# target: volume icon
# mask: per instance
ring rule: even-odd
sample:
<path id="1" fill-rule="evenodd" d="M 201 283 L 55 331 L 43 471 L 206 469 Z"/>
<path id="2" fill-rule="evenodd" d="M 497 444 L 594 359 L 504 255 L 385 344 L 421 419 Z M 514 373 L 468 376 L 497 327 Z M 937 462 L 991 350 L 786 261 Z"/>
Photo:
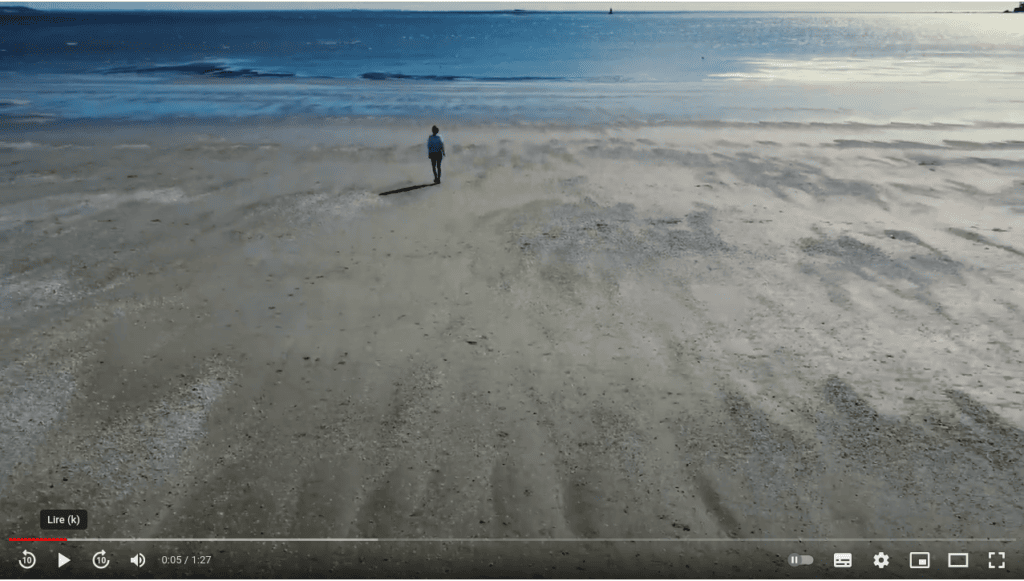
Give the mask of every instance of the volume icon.
<path id="1" fill-rule="evenodd" d="M 143 554 L 140 553 L 130 558 L 130 562 L 140 568 L 143 567 L 146 561 Z"/>

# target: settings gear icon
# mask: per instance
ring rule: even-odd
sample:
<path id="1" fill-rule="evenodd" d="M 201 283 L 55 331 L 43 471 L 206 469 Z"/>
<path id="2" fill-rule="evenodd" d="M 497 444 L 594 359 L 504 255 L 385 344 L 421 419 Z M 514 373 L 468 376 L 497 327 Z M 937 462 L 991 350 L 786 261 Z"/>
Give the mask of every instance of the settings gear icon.
<path id="1" fill-rule="evenodd" d="M 885 567 L 889 564 L 889 556 L 882 552 L 878 552 L 874 557 L 874 565 L 881 569 Z"/>

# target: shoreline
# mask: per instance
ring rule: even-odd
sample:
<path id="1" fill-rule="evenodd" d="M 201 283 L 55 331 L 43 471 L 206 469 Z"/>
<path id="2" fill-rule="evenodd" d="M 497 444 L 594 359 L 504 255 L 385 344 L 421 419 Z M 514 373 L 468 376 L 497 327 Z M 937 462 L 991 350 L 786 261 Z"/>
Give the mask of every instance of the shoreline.
<path id="1" fill-rule="evenodd" d="M 212 130 L 229 129 L 256 129 L 260 128 L 289 129 L 297 126 L 354 127 L 382 124 L 387 127 L 428 126 L 439 122 L 437 116 L 339 115 L 285 115 L 274 114 L 262 116 L 165 117 L 161 118 L 55 118 L 45 123 L 9 121 L 7 125 L 0 124 L 0 133 L 24 133 L 66 130 L 171 128 L 185 132 L 201 127 Z M 862 130 L 911 129 L 955 130 L 964 129 L 1024 129 L 1024 123 L 961 120 L 954 121 L 913 122 L 893 121 L 872 123 L 864 120 L 834 121 L 807 120 L 803 121 L 773 120 L 769 119 L 752 121 L 697 118 L 689 119 L 652 119 L 644 121 L 609 120 L 586 123 L 564 123 L 542 119 L 521 119 L 510 121 L 483 121 L 471 118 L 463 121 L 455 120 L 451 125 L 472 128 L 517 128 L 521 129 L 599 131 L 603 129 L 686 128 L 723 129 L 788 129 L 839 129 Z"/>

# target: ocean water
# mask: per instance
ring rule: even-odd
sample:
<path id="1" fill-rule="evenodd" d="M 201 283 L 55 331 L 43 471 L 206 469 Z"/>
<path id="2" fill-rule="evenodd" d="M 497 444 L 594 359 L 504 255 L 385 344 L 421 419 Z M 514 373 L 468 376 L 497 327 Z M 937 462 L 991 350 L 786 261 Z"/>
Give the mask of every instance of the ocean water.
<path id="1" fill-rule="evenodd" d="M 573 124 L 674 121 L 933 123 L 1024 124 L 1024 16 L 1009 14 L 684 12 L 664 13 L 323 11 L 77 12 L 0 13 L 0 125 L 80 119 L 140 119 L 270 116 L 382 116 L 477 121 L 555 121 Z"/>

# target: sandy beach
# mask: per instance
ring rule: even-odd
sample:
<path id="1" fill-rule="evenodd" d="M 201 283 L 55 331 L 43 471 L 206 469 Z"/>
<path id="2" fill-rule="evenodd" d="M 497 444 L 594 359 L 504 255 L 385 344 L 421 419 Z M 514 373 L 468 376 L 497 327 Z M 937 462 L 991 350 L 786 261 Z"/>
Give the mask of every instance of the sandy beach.
<path id="1" fill-rule="evenodd" d="M 10 536 L 38 537 L 40 508 L 87 508 L 90 538 L 380 538 L 399 543 L 292 546 L 294 574 L 327 570 L 395 574 L 622 576 L 745 572 L 786 559 L 794 544 L 652 543 L 574 544 L 571 539 L 1002 538 L 1024 529 L 1024 293 L 1024 146 L 1018 126 L 697 123 L 643 127 L 441 126 L 447 150 L 443 183 L 433 186 L 425 144 L 432 121 L 334 119 L 317 122 L 91 124 L 0 130 L 0 442 L 0 527 Z M 212 553 L 251 574 L 268 547 L 225 543 Z M 96 543 L 68 541 L 85 576 Z M 1021 544 L 994 541 L 963 550 L 1006 550 L 1020 564 Z M 563 539 L 519 546 L 470 539 Z M 880 542 L 852 549 L 914 550 L 894 542 Z M 466 539 L 454 543 L 421 544 L 412 539 Z M 854 570 L 873 570 L 865 556 Z"/>

